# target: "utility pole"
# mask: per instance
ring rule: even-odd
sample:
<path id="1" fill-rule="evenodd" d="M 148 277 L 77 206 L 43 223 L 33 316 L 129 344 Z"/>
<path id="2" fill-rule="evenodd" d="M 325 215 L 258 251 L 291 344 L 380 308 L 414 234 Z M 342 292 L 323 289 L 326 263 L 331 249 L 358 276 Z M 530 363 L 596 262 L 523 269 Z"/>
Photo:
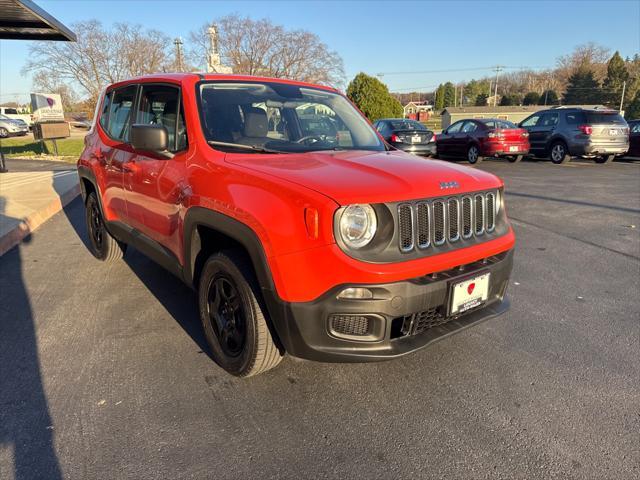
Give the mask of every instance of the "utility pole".
<path id="1" fill-rule="evenodd" d="M 500 65 L 496 65 L 494 69 L 496 73 L 495 85 L 494 100 L 494 107 L 497 106 L 497 100 L 498 82 L 498 78 L 499 74 L 503 69 L 504 67 Z"/>
<path id="2" fill-rule="evenodd" d="M 620 106 L 619 110 L 621 114 L 622 113 L 623 105 L 624 98 L 626 85 L 626 81 L 623 81 L 622 93 L 621 95 Z"/>
<path id="3" fill-rule="evenodd" d="M 176 68 L 177 68 L 179 72 L 180 72 L 184 71 L 183 70 L 182 47 L 183 43 L 180 37 L 176 37 L 174 41 L 175 48 L 176 62 Z"/>
<path id="4" fill-rule="evenodd" d="M 457 86 L 454 86 L 454 107 L 457 107 Z"/>

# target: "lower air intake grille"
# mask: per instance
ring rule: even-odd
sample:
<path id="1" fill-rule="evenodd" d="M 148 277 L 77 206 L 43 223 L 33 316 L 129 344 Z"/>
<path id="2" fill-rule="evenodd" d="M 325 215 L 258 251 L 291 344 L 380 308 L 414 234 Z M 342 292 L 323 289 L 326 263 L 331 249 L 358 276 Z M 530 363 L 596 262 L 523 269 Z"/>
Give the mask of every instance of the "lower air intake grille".
<path id="1" fill-rule="evenodd" d="M 331 329 L 338 334 L 350 336 L 365 336 L 369 334 L 369 321 L 368 317 L 360 315 L 332 315 L 330 321 Z"/>
<path id="2" fill-rule="evenodd" d="M 417 335 L 429 329 L 446 323 L 451 319 L 444 316 L 440 313 L 440 308 L 434 308 L 401 317 L 402 321 L 402 335 Z"/>

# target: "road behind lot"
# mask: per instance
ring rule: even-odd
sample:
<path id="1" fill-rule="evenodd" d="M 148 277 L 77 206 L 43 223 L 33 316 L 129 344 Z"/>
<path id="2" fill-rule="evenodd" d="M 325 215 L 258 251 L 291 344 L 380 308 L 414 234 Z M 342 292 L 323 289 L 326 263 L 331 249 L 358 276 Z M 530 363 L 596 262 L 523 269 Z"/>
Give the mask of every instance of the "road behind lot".
<path id="1" fill-rule="evenodd" d="M 640 477 L 640 163 L 621 163 L 605 166 L 576 162 L 558 167 L 545 162 L 502 163 L 490 161 L 480 166 L 506 179 L 508 209 L 518 236 L 517 254 L 509 293 L 513 306 L 508 314 L 395 362 L 356 365 L 320 364 L 286 358 L 277 370 L 244 381 L 228 376 L 209 359 L 199 324 L 194 295 L 176 279 L 135 251 L 128 251 L 124 261 L 110 266 L 95 261 L 87 250 L 82 204 L 77 200 L 34 233 L 30 242 L 0 258 L 0 479 L 189 478 L 561 478 L 628 479 Z"/>

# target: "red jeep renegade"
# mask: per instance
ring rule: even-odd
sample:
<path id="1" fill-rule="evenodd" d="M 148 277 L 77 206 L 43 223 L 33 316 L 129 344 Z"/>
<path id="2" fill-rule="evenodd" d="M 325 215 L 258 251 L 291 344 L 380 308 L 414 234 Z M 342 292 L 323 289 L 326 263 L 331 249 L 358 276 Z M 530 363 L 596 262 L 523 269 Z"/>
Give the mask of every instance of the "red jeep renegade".
<path id="1" fill-rule="evenodd" d="M 78 164 L 92 254 L 108 262 L 122 257 L 127 245 L 132 245 L 198 291 L 200 316 L 213 358 L 227 371 L 240 377 L 258 374 L 278 365 L 284 353 L 312 360 L 346 362 L 382 360 L 398 357 L 508 310 L 504 296 L 510 274 L 515 238 L 505 213 L 502 181 L 488 172 L 416 157 L 390 148 L 346 97 L 332 88 L 291 81 L 243 76 L 184 74 L 163 74 L 129 80 L 109 86 L 99 100 L 95 121 Z"/>

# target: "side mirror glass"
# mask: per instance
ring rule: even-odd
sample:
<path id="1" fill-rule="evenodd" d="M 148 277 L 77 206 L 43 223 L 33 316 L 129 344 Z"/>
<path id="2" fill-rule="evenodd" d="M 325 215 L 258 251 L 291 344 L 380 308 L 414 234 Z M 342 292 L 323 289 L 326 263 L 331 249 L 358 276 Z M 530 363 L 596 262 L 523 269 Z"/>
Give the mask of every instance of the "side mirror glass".
<path id="1" fill-rule="evenodd" d="M 167 150 L 168 143 L 168 133 L 166 128 L 161 125 L 137 124 L 133 124 L 131 128 L 130 140 L 133 148 L 138 151 L 153 153 L 161 157 L 169 159 L 175 156 Z"/>

